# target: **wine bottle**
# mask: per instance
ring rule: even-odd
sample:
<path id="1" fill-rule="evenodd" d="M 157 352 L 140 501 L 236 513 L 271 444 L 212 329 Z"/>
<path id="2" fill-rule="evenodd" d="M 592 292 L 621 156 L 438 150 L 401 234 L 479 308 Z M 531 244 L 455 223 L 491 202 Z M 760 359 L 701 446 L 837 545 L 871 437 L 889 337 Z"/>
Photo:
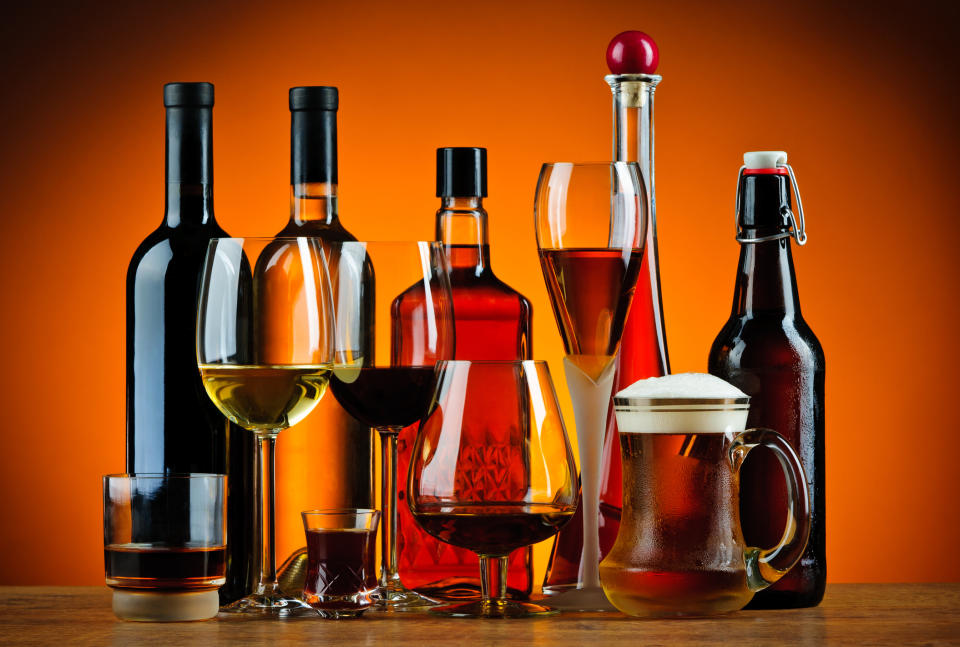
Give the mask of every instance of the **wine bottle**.
<path id="1" fill-rule="evenodd" d="M 451 285 L 455 314 L 456 360 L 524 360 L 532 358 L 532 306 L 524 296 L 500 280 L 491 269 L 488 233 L 488 215 L 481 202 L 486 195 L 486 148 L 463 148 L 441 148 L 437 150 L 437 196 L 442 200 L 436 216 L 436 239 L 443 244 L 451 266 Z M 398 562 L 401 579 L 408 586 L 425 595 L 451 599 L 479 598 L 480 587 L 478 558 L 472 551 L 439 541 L 418 526 L 406 504 L 398 507 Z M 513 551 L 508 560 L 507 590 L 512 597 L 526 598 L 533 591 L 532 548 L 528 546 Z M 398 441 L 399 500 L 406 499 L 406 477 L 416 436 L 416 425 L 401 431 Z M 476 428 L 464 420 L 463 434 L 481 435 L 493 453 L 498 442 L 510 443 L 510 438 L 498 438 L 497 430 Z M 517 394 L 504 395 L 505 402 Z"/>
<path id="2" fill-rule="evenodd" d="M 279 437 L 276 450 L 277 474 L 277 556 L 300 550 L 300 555 L 286 563 L 280 576 L 286 583 L 285 572 L 290 569 L 297 570 L 299 580 L 305 572 L 302 562 L 305 558 L 304 535 L 300 512 L 307 509 L 352 508 L 374 508 L 373 453 L 373 432 L 345 411 L 335 398 L 329 396 L 322 399 L 309 416 Z M 291 114 L 291 177 L 289 222 L 276 236 L 312 236 L 330 243 L 357 240 L 340 222 L 338 207 L 337 116 L 340 95 L 336 87 L 307 86 L 290 88 L 289 107 Z M 373 295 L 373 278 L 370 274 L 368 295 Z M 337 258 L 329 257 L 333 272 Z M 372 322 L 373 303 L 369 302 L 371 316 L 366 319 Z M 372 324 L 364 334 L 373 335 Z M 290 587 L 298 588 L 298 581 Z"/>
<path id="3" fill-rule="evenodd" d="M 824 443 L 824 407 L 825 361 L 823 349 L 801 313 L 791 247 L 791 236 L 804 245 L 806 238 L 802 206 L 797 192 L 798 218 L 794 221 L 790 192 L 792 170 L 787 164 L 786 152 L 773 151 L 747 153 L 738 188 L 737 238 L 741 246 L 731 315 L 713 343 L 709 357 L 708 372 L 729 381 L 751 396 L 747 426 L 775 429 L 789 441 L 800 458 L 807 479 L 811 508 L 811 530 L 807 547 L 798 563 L 774 585 L 757 593 L 747 608 L 793 608 L 815 606 L 823 599 L 826 578 Z M 744 539 L 749 546 L 770 547 L 779 541 L 786 523 L 785 515 L 787 495 L 780 465 L 772 452 L 764 451 L 746 461 L 740 475 L 741 488 L 740 515 Z"/>
<path id="4" fill-rule="evenodd" d="M 220 590 L 221 604 L 245 596 L 253 578 L 253 531 L 250 510 L 255 503 L 253 476 L 254 447 L 252 434 L 228 422 L 208 398 L 202 382 L 196 355 L 196 324 L 200 277 L 210 238 L 228 236 L 215 220 L 213 208 L 212 131 L 213 84 L 205 83 L 171 83 L 164 86 L 163 97 L 166 110 L 166 208 L 164 222 L 141 243 L 130 262 L 127 275 L 126 326 L 127 351 L 126 356 L 126 470 L 131 473 L 216 473 L 228 475 L 228 540 L 226 582 Z"/>

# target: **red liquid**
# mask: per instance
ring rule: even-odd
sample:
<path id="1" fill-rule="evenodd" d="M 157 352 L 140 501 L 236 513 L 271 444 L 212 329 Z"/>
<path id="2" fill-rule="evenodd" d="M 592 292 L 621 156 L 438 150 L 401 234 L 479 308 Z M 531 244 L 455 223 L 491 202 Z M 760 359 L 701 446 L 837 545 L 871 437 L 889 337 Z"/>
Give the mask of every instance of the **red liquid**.
<path id="1" fill-rule="evenodd" d="M 308 566 L 304 588 L 304 595 L 308 603 L 319 608 L 343 610 L 357 610 L 369 607 L 371 603 L 369 594 L 376 586 L 376 572 L 374 555 L 375 545 L 375 533 L 365 529 L 309 529 L 307 533 Z"/>
<path id="2" fill-rule="evenodd" d="M 336 369 L 330 382 L 330 387 L 340 405 L 348 412 L 367 426 L 376 428 L 393 427 L 404 427 L 418 421 L 427 412 L 432 394 L 435 368 L 431 366 L 400 366 L 396 367 L 366 367 L 359 369 Z"/>
<path id="3" fill-rule="evenodd" d="M 415 516 L 417 522 L 428 532 L 441 540 L 483 555 L 494 556 L 504 555 L 520 547 L 534 544 L 552 536 L 573 514 L 573 507 L 548 504 L 487 504 L 451 506 L 440 504 L 428 504 L 419 506 Z"/>
<path id="4" fill-rule="evenodd" d="M 456 337 L 456 360 L 519 360 L 532 358 L 532 307 L 527 299 L 494 276 L 489 265 L 488 245 L 449 245 L 446 249 L 452 266 L 451 279 L 454 306 Z M 479 599 L 480 586 L 478 557 L 473 551 L 440 541 L 417 525 L 405 501 L 411 449 L 416 437 L 416 425 L 402 431 L 398 440 L 398 472 L 401 476 L 398 488 L 400 503 L 398 507 L 398 568 L 403 583 L 425 594 L 451 599 Z M 524 547 L 512 551 L 508 558 L 508 597 L 528 598 L 533 589 L 532 548 Z M 511 434 L 505 410 L 505 424 L 498 428 L 471 425 L 469 420 L 464 421 L 462 432 L 472 445 L 487 447 L 491 453 L 496 453 L 498 444 L 502 447 L 501 455 L 510 455 L 506 449 L 520 441 Z M 497 468 L 492 464 L 485 466 L 479 464 L 474 476 L 478 482 L 490 482 L 489 471 Z M 502 396 L 504 402 L 517 399 L 513 389 Z M 509 467 L 526 473 L 526 467 L 520 464 Z"/>

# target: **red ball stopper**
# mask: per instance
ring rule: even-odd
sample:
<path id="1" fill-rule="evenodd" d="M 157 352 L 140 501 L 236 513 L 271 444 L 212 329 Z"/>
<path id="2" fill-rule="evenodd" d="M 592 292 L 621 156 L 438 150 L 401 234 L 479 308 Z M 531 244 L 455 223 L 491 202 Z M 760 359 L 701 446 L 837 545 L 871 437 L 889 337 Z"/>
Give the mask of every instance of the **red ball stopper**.
<path id="1" fill-rule="evenodd" d="M 659 54 L 657 46 L 653 39 L 643 31 L 629 30 L 616 35 L 609 43 L 606 53 L 606 61 L 611 74 L 651 74 L 655 72 L 659 61 Z"/>

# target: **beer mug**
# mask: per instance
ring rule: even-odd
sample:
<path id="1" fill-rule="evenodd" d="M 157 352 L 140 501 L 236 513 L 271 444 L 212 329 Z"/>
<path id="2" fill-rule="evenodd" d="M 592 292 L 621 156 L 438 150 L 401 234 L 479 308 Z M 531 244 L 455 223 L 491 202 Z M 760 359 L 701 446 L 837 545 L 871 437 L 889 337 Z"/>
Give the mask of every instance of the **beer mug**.
<path id="1" fill-rule="evenodd" d="M 773 584 L 789 570 L 800 557 L 809 538 L 810 512 L 805 476 L 800 461 L 789 443 L 774 430 L 745 428 L 750 397 L 620 397 L 613 398 L 622 454 L 623 496 L 622 516 L 615 544 L 600 565 L 601 583 L 610 602 L 627 615 L 646 617 L 706 616 L 734 612 L 747 604 L 755 592 Z M 788 501 L 787 523 L 780 542 L 770 549 L 745 546 L 739 522 L 739 470 L 750 451 L 759 445 L 774 451 L 786 477 Z"/>

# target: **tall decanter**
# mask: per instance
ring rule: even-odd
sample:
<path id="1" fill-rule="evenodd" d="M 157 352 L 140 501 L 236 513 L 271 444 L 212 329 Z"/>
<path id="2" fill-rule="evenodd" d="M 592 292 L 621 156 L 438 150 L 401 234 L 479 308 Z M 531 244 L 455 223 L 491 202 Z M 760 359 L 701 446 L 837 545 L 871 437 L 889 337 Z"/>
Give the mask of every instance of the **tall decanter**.
<path id="1" fill-rule="evenodd" d="M 196 346 L 197 305 L 201 274 L 210 239 L 227 236 L 213 215 L 212 112 L 215 87 L 208 83 L 171 83 L 164 86 L 163 97 L 166 114 L 166 201 L 164 222 L 141 243 L 129 264 L 126 289 L 126 470 L 130 473 L 215 473 L 228 475 L 226 582 L 220 590 L 221 604 L 245 596 L 253 582 L 255 564 L 253 518 L 249 511 L 256 501 L 253 470 L 255 449 L 252 434 L 227 421 L 206 395 L 197 365 Z"/>
<path id="2" fill-rule="evenodd" d="M 349 508 L 372 508 L 374 504 L 373 465 L 373 441 L 371 429 L 348 414 L 333 397 L 325 397 L 305 419 L 279 436 L 277 444 L 277 556 L 291 556 L 281 568 L 280 581 L 290 590 L 297 590 L 306 565 L 301 510 L 310 509 Z M 291 174 L 289 223 L 276 235 L 317 237 L 328 243 L 357 240 L 341 223 L 338 210 L 337 115 L 339 104 L 339 93 L 337 87 L 321 86 L 292 87 L 289 93 L 289 108 L 291 112 Z M 334 272 L 337 259 L 331 256 L 328 260 Z M 373 334 L 372 325 L 362 332 L 369 336 Z M 368 277 L 372 293 L 373 275 Z"/>
<path id="3" fill-rule="evenodd" d="M 735 385 L 751 397 L 747 426 L 773 428 L 787 439 L 799 456 L 807 479 L 811 509 L 811 529 L 808 544 L 799 562 L 774 585 L 757 593 L 747 608 L 791 608 L 815 606 L 823 599 L 826 580 L 824 436 L 825 357 L 820 343 L 801 314 L 791 239 L 801 246 L 807 241 L 802 204 L 786 153 L 779 151 L 746 152 L 737 190 L 737 239 L 741 246 L 731 315 L 713 343 L 709 356 L 708 371 Z M 767 548 L 779 543 L 786 520 L 783 512 L 776 514 L 788 497 L 775 454 L 766 450 L 745 463 L 741 475 L 740 515 L 744 538 L 749 545 Z M 797 198 L 795 211 L 791 199 L 791 183 Z"/>
<path id="4" fill-rule="evenodd" d="M 532 360 L 532 306 L 526 298 L 499 279 L 491 268 L 488 235 L 488 215 L 483 205 L 487 192 L 487 151 L 483 148 L 442 148 L 437 150 L 437 196 L 441 201 L 436 217 L 436 239 L 443 244 L 451 266 L 450 276 L 455 316 L 456 360 Z M 478 559 L 475 553 L 437 540 L 419 528 L 406 505 L 399 505 L 399 572 L 405 584 L 428 596 L 449 599 L 480 598 Z M 497 456 L 515 456 L 509 449 L 519 441 L 515 436 L 523 431 L 514 427 L 505 411 L 501 428 L 490 424 L 495 418 L 487 418 L 481 426 L 465 420 L 461 430 L 465 447 L 484 447 L 488 455 L 477 462 L 477 470 L 503 470 L 508 468 L 497 461 Z M 512 552 L 508 560 L 507 583 L 509 596 L 527 598 L 533 589 L 532 547 L 525 547 Z M 398 470 L 401 477 L 399 488 L 401 502 L 405 500 L 407 472 L 416 435 L 415 426 L 402 431 L 399 438 Z M 503 393 L 503 402 L 516 397 L 516 393 Z M 477 482 L 497 481 L 477 474 Z"/>
<path id="5" fill-rule="evenodd" d="M 637 162 L 649 201 L 645 248 L 631 307 L 623 331 L 613 389 L 614 394 L 637 380 L 668 374 L 669 366 L 662 310 L 658 261 L 654 172 L 654 92 L 662 77 L 654 73 L 660 56 L 653 40 L 643 32 L 628 31 L 615 36 L 607 48 L 607 61 L 611 74 L 604 77 L 613 93 L 613 156 L 616 161 Z M 621 464 L 615 415 L 610 409 L 603 450 L 600 498 L 599 539 L 601 560 L 613 545 L 619 526 L 622 495 Z M 556 593 L 577 585 L 582 551 L 582 509 L 578 509 L 574 519 L 557 534 L 543 586 L 546 593 Z"/>

